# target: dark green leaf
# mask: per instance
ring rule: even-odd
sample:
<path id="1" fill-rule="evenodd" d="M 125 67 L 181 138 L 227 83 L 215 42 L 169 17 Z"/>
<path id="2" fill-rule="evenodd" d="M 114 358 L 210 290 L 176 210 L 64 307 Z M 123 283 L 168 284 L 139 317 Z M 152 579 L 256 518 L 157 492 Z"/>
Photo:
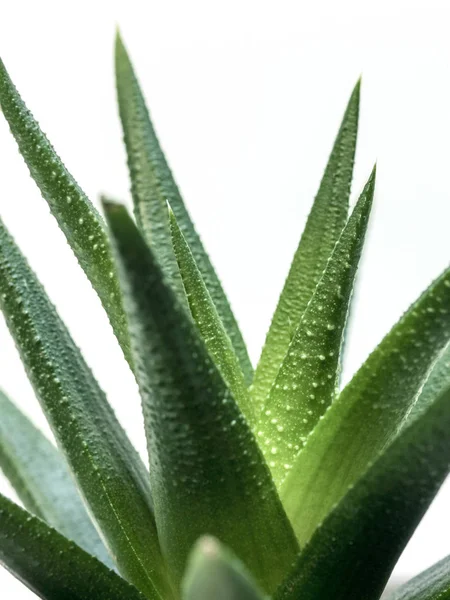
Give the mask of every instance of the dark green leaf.
<path id="1" fill-rule="evenodd" d="M 243 339 L 220 282 L 190 218 L 163 153 L 151 122 L 144 98 L 129 58 L 119 35 L 116 37 L 116 71 L 118 98 L 120 112 L 128 158 L 136 218 L 146 242 L 150 245 L 164 272 L 181 299 L 184 295 L 176 261 L 172 246 L 166 202 L 169 202 L 184 235 L 192 252 L 218 313 L 231 340 L 247 382 L 251 382 L 252 368 Z"/>
<path id="2" fill-rule="evenodd" d="M 191 554 L 183 586 L 183 600 L 263 600 L 263 596 L 256 587 L 240 562 L 229 552 L 223 549 L 218 541 L 210 537 L 205 537 L 198 542 Z"/>
<path id="3" fill-rule="evenodd" d="M 400 320 L 372 354 L 328 410 L 310 435 L 303 450 L 299 454 L 281 489 L 282 498 L 301 544 L 305 543 L 318 525 L 346 492 L 349 485 L 354 484 L 374 458 L 396 435 L 412 408 L 431 368 L 450 338 L 450 270 L 446 270 L 428 289 Z"/>
<path id="4" fill-rule="evenodd" d="M 207 348 L 249 424 L 253 425 L 255 420 L 254 410 L 239 362 L 229 338 L 225 330 L 190 249 L 176 221 L 174 213 L 170 210 L 170 223 L 174 249 L 192 316 L 198 327 Z"/>
<path id="5" fill-rule="evenodd" d="M 374 462 L 331 512 L 304 548 L 291 574 L 275 596 L 276 600 L 347 600 L 351 598 L 362 600 L 377 600 L 385 586 L 395 563 L 449 471 L 450 465 L 450 387 L 415 420 L 405 428 L 386 450 Z"/>
<path id="6" fill-rule="evenodd" d="M 29 377 L 58 442 L 67 459 L 113 558 L 126 578 L 151 597 L 155 598 L 165 590 L 165 580 L 152 510 L 147 472 L 118 422 L 103 393 L 38 281 L 5 228 L 0 222 L 0 302 L 7 324 L 19 350 Z"/>
<path id="7" fill-rule="evenodd" d="M 28 513 L 4 497 L 0 495 L 0 563 L 19 579 L 37 595 L 45 600 L 145 600 L 144 596 L 115 573 L 43 522 Z"/>
<path id="8" fill-rule="evenodd" d="M 66 168 L 24 103 L 10 79 L 2 61 L 0 59 L 0 105 L 31 174 L 76 256 L 79 262 L 100 298 L 110 320 L 111 324 L 126 357 L 129 363 L 129 340 L 116 272 L 103 221 L 95 208 Z"/>
<path id="9" fill-rule="evenodd" d="M 66 537 L 74 541 L 82 548 L 112 568 L 111 560 L 85 509 L 64 458 L 47 439 L 11 401 L 4 393 L 0 391 L 0 467 L 12 485 L 23 504 L 30 512 L 44 520 Z"/>
<path id="10" fill-rule="evenodd" d="M 255 374 L 252 391 L 257 406 L 263 405 L 287 351 L 292 336 L 323 272 L 328 259 L 347 219 L 349 194 L 352 177 L 358 125 L 360 86 L 358 82 L 351 96 L 322 181 L 294 258 L 274 315 Z"/>
<path id="11" fill-rule="evenodd" d="M 154 257 L 123 207 L 109 203 L 105 208 L 117 249 L 127 314 L 129 319 L 133 357 L 142 398 L 149 450 L 150 472 L 155 512 L 161 546 L 176 579 L 181 579 L 190 550 L 198 538 L 205 534 L 212 534 L 229 546 L 254 574 L 260 584 L 270 593 L 278 583 L 298 552 L 298 546 L 260 451 L 244 418 L 206 349 L 198 330 L 183 306 L 178 301 Z"/>
<path id="12" fill-rule="evenodd" d="M 450 597 L 450 556 L 443 559 L 405 584 L 396 589 L 394 593 L 388 596 L 386 600 L 448 600 Z"/>
<path id="13" fill-rule="evenodd" d="M 306 439 L 334 398 L 338 382 L 339 362 L 342 340 L 354 280 L 363 244 L 374 193 L 375 169 L 365 187 L 358 202 L 337 243 L 309 303 L 304 312 L 267 399 L 257 427 L 259 439 L 276 484 L 280 485 L 287 476 L 296 456 Z"/>

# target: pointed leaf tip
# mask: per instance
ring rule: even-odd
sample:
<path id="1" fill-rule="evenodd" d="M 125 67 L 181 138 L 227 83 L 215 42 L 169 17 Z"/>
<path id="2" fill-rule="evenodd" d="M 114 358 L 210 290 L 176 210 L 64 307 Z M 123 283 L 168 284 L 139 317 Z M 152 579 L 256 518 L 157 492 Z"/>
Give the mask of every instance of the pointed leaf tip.
<path id="1" fill-rule="evenodd" d="M 349 486 L 354 485 L 380 452 L 395 440 L 404 424 L 416 417 L 418 408 L 422 403 L 419 397 L 430 371 L 446 346 L 450 337 L 450 269 L 446 269 L 429 287 L 409 309 L 376 348 L 336 399 L 311 433 L 283 485 L 281 493 L 286 510 L 301 542 L 306 543 L 316 528 L 339 501 L 347 493 Z"/>
<path id="2" fill-rule="evenodd" d="M 63 163 L 20 96 L 11 79 L 3 63 L 0 58 L 0 105 L 23 158 L 34 180 L 74 253 L 79 263 L 98 295 L 107 314 L 114 332 L 131 367 L 129 352 L 129 334 L 126 328 L 118 281 L 104 222 L 94 206 Z"/>
<path id="3" fill-rule="evenodd" d="M 191 553 L 182 587 L 182 596 L 183 600 L 235 600 L 263 600 L 263 596 L 256 586 L 251 577 L 237 558 L 228 550 L 222 547 L 218 540 L 209 536 L 200 539 L 194 547 Z"/>
<path id="4" fill-rule="evenodd" d="M 143 404 L 143 411 L 149 449 L 150 477 L 160 544 L 175 581 L 181 580 L 190 550 L 200 536 L 209 533 L 226 543 L 252 571 L 255 577 L 269 592 L 273 591 L 298 553 L 298 546 L 259 448 L 221 373 L 211 358 L 196 325 L 186 309 L 178 301 L 155 257 L 126 211 L 122 209 L 120 214 L 107 214 L 116 252 L 130 329 L 133 333 L 131 345 Z"/>
<path id="5" fill-rule="evenodd" d="M 292 338 L 292 330 L 296 329 L 305 309 L 308 304 L 330 256 L 347 220 L 349 198 L 352 178 L 358 126 L 360 91 L 357 83 L 348 102 L 347 107 L 316 197 L 291 265 L 289 272 L 269 329 L 252 384 L 252 394 L 256 407 L 261 410 L 284 358 Z"/>
<path id="6" fill-rule="evenodd" d="M 303 445 L 335 397 L 339 378 L 341 349 L 354 282 L 363 246 L 371 209 L 374 189 L 374 178 L 372 173 L 327 263 L 320 279 L 295 331 L 277 375 L 266 400 L 256 428 L 264 455 L 271 469 L 273 478 L 279 487 L 288 476 Z"/>
<path id="7" fill-rule="evenodd" d="M 191 314 L 209 353 L 213 359 L 216 365 L 249 424 L 253 426 L 255 419 L 254 409 L 241 367 L 237 356 L 234 351 L 232 344 L 214 304 L 189 246 L 177 222 L 175 214 L 171 210 L 169 205 L 169 217 L 173 246 Z"/>
<path id="8" fill-rule="evenodd" d="M 15 341 L 28 376 L 60 447 L 64 452 L 85 501 L 121 573 L 151 598 L 164 593 L 168 586 L 156 530 L 147 471 L 117 419 L 104 394 L 41 285 L 0 219 L 0 306 L 11 334 Z"/>
<path id="9" fill-rule="evenodd" d="M 180 301 L 186 304 L 183 286 L 174 254 L 166 205 L 168 200 L 187 241 L 212 299 L 239 360 L 247 385 L 251 383 L 253 371 L 243 338 L 222 286 L 191 219 L 161 147 L 150 117 L 143 94 L 129 57 L 121 39 L 116 40 L 116 80 L 119 108 L 128 160 L 136 220 L 145 241 L 151 248 L 171 286 Z"/>

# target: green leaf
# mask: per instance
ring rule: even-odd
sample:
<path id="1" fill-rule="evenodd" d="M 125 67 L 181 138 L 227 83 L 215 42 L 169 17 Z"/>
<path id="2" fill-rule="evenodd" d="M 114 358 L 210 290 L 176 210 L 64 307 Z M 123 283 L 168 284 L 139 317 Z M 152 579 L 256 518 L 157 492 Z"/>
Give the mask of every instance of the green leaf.
<path id="1" fill-rule="evenodd" d="M 263 596 L 259 591 L 242 565 L 230 552 L 225 550 L 215 538 L 205 537 L 198 542 L 191 554 L 183 586 L 183 600 L 263 600 Z"/>
<path id="2" fill-rule="evenodd" d="M 387 597 L 387 600 L 448 600 L 450 597 L 450 557 L 448 556 L 395 590 L 395 592 Z"/>
<path id="3" fill-rule="evenodd" d="M 304 312 L 264 406 L 257 427 L 260 444 L 271 469 L 276 484 L 280 485 L 285 478 L 305 440 L 335 397 L 338 382 L 339 360 L 344 329 L 354 281 L 363 244 L 373 198 L 375 179 L 375 168 L 335 247 L 309 303 Z"/>
<path id="4" fill-rule="evenodd" d="M 88 515 L 63 457 L 47 439 L 11 401 L 4 393 L 0 391 L 0 467 L 10 482 L 23 504 L 30 512 L 44 520 L 66 537 L 74 541 L 82 548 L 99 559 L 112 569 L 111 559 Z"/>
<path id="5" fill-rule="evenodd" d="M 199 537 L 206 534 L 214 535 L 233 550 L 252 572 L 262 586 L 269 592 L 279 583 L 298 552 L 298 546 L 259 448 L 244 418 L 205 347 L 197 328 L 183 306 L 178 301 L 153 255 L 124 208 L 118 205 L 106 204 L 105 210 L 117 248 L 119 268 L 131 333 L 131 345 L 138 383 L 141 391 L 149 452 L 150 472 L 155 514 L 161 546 L 175 579 L 181 579 L 190 550 Z"/>
<path id="6" fill-rule="evenodd" d="M 450 270 L 446 270 L 405 314 L 372 354 L 328 410 L 307 439 L 305 447 L 298 455 L 292 468 L 280 491 L 287 512 L 302 546 L 307 541 L 332 508 L 342 497 L 350 485 L 354 484 L 381 450 L 394 438 L 412 409 L 431 368 L 450 338 Z"/>
<path id="7" fill-rule="evenodd" d="M 136 218 L 145 240 L 150 245 L 164 272 L 181 299 L 185 298 L 172 246 L 166 202 L 168 201 L 191 250 L 219 315 L 234 347 L 247 383 L 251 383 L 253 371 L 243 339 L 234 316 L 220 282 L 190 218 L 161 148 L 150 119 L 143 95 L 127 53 L 119 34 L 116 35 L 116 75 L 119 107 L 128 159 Z"/>
<path id="8" fill-rule="evenodd" d="M 417 416 L 445 389 L 450 385 L 450 344 L 448 344 L 434 365 L 428 377 L 418 398 L 407 417 L 406 422 L 413 420 Z"/>
<path id="9" fill-rule="evenodd" d="M 358 82 L 351 96 L 327 166 L 304 231 L 294 257 L 269 330 L 255 374 L 252 390 L 256 405 L 262 407 L 284 358 L 295 330 L 320 278 L 347 219 L 348 205 L 356 144 L 359 110 L 360 82 Z"/>
<path id="10" fill-rule="evenodd" d="M 275 596 L 276 600 L 329 600 L 347 600 L 351 598 L 366 600 L 377 600 L 385 586 L 396 562 L 413 532 L 450 470 L 450 387 L 418 418 L 405 428 L 386 450 L 374 462 L 332 511 L 304 548 L 291 574 Z"/>
<path id="11" fill-rule="evenodd" d="M 81 266 L 95 289 L 104 307 L 116 336 L 129 363 L 129 340 L 116 271 L 103 220 L 73 177 L 68 171 L 22 100 L 11 80 L 2 61 L 0 59 L 0 106 L 31 174 L 58 223 Z"/>
<path id="12" fill-rule="evenodd" d="M 103 393 L 38 281 L 5 228 L 0 221 L 0 302 L 7 324 L 19 350 L 27 373 L 59 445 L 64 452 L 72 471 L 109 550 L 123 575 L 151 598 L 164 597 L 166 586 L 150 498 L 148 474 L 116 418 Z"/>
<path id="13" fill-rule="evenodd" d="M 190 310 L 202 336 L 207 349 L 221 373 L 249 424 L 253 425 L 255 420 L 254 410 L 240 365 L 230 340 L 225 330 L 187 242 L 178 225 L 174 213 L 170 210 L 170 224 L 174 249 Z"/>
<path id="14" fill-rule="evenodd" d="M 0 496 L 0 563 L 37 595 L 45 600 L 145 600 L 144 596 L 131 585 L 90 555 L 46 524 L 19 507 L 5 497 Z"/>

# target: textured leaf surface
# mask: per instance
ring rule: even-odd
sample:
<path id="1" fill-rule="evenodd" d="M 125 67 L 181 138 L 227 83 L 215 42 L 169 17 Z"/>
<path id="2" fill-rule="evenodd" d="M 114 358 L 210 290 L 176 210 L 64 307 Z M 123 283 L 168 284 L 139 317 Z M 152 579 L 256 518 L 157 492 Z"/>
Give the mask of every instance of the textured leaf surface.
<path id="1" fill-rule="evenodd" d="M 243 339 L 220 282 L 190 218 L 160 146 L 150 119 L 143 95 L 123 43 L 118 34 L 116 42 L 116 71 L 118 98 L 120 112 L 128 158 L 136 218 L 146 241 L 151 247 L 176 292 L 183 298 L 184 294 L 172 245 L 166 203 L 169 202 L 179 225 L 191 249 L 206 285 L 239 359 L 246 381 L 250 384 L 253 371 Z"/>
<path id="2" fill-rule="evenodd" d="M 406 422 L 409 422 L 418 416 L 443 390 L 450 386 L 450 344 L 447 345 L 433 367 L 428 377 L 418 398 L 407 417 Z"/>
<path id="3" fill-rule="evenodd" d="M 177 223 L 174 213 L 170 210 L 170 223 L 174 249 L 192 316 L 199 329 L 208 351 L 212 356 L 224 379 L 248 422 L 253 425 L 255 420 L 253 407 L 240 365 L 230 340 L 225 330 L 190 249 Z"/>
<path id="4" fill-rule="evenodd" d="M 221 547 L 218 541 L 213 538 L 203 538 L 195 547 L 191 555 L 183 587 L 183 600 L 263 600 L 263 596 L 256 587 L 240 562 L 232 555 Z"/>
<path id="5" fill-rule="evenodd" d="M 374 193 L 375 170 L 367 183 L 355 208 L 336 245 L 313 295 L 304 312 L 266 402 L 257 427 L 259 441 L 271 469 L 274 480 L 279 486 L 285 478 L 305 440 L 334 398 L 338 382 L 339 360 L 343 334 L 354 280 L 363 244 Z"/>
<path id="6" fill-rule="evenodd" d="M 14 404 L 4 393 L 0 391 L 0 467 L 14 488 L 23 504 L 30 512 L 44 520 L 66 537 L 74 541 L 82 548 L 112 568 L 112 563 L 107 551 L 93 525 L 83 504 L 63 456 Z"/>
<path id="7" fill-rule="evenodd" d="M 368 465 L 395 436 L 410 412 L 431 368 L 450 338 L 450 269 L 438 278 L 400 320 L 372 354 L 328 410 L 310 435 L 303 450 L 299 454 L 281 489 L 282 498 L 301 544 L 305 543 L 333 506 L 366 469 Z"/>
<path id="8" fill-rule="evenodd" d="M 192 545 L 204 534 L 214 535 L 233 550 L 246 565 L 265 589 L 272 591 L 296 556 L 298 546 L 260 451 L 244 418 L 208 353 L 195 325 L 168 285 L 155 259 L 123 207 L 109 204 L 105 208 L 117 247 L 126 307 L 130 325 L 132 353 L 142 398 L 149 453 L 152 491 L 160 544 L 175 577 L 180 580 Z"/>
<path id="9" fill-rule="evenodd" d="M 353 598 L 363 600 L 374 600 L 378 599 L 398 558 L 449 471 L 450 465 L 450 389 L 447 389 L 426 411 L 400 434 L 358 481 L 329 515 L 304 548 L 292 573 L 276 596 L 276 600 L 346 600 Z"/>
<path id="10" fill-rule="evenodd" d="M 394 593 L 388 596 L 386 600 L 448 600 L 450 597 L 450 557 L 446 557 L 405 584 L 396 589 Z"/>
<path id="11" fill-rule="evenodd" d="M 129 363 L 129 340 L 116 271 L 113 261 L 104 224 L 100 216 L 78 184 L 66 168 L 24 103 L 10 79 L 1 59 L 0 62 L 0 105 L 20 150 L 33 178 L 50 208 L 81 266 L 98 294 L 108 316 L 113 329 Z"/>
<path id="12" fill-rule="evenodd" d="M 28 375 L 59 444 L 63 450 L 111 554 L 123 575 L 151 598 L 159 597 L 155 591 L 164 589 L 161 560 L 151 504 L 147 472 L 118 422 L 103 393 L 32 271 L 4 227 L 0 225 L 0 302 L 7 324 L 19 350 Z"/>
<path id="13" fill-rule="evenodd" d="M 257 406 L 262 406 L 268 394 L 289 346 L 292 336 L 323 272 L 328 259 L 347 219 L 349 195 L 352 177 L 358 125 L 360 86 L 359 81 L 353 92 L 348 105 L 316 198 L 294 258 L 274 315 L 255 373 L 252 392 Z"/>
<path id="14" fill-rule="evenodd" d="M 45 600 L 145 600 L 144 596 L 119 576 L 73 543 L 68 540 L 46 524 L 19 507 L 5 497 L 0 496 L 0 563 L 35 593 Z"/>

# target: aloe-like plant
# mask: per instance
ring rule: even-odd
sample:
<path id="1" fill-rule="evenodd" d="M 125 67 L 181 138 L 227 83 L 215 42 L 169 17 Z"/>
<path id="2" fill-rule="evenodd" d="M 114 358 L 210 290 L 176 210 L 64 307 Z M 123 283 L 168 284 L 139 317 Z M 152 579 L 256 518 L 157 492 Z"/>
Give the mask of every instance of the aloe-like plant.
<path id="1" fill-rule="evenodd" d="M 120 204 L 103 198 L 104 220 L 67 170 L 23 102 L 0 61 L 0 106 L 29 170 L 100 299 L 140 390 L 150 467 L 148 472 L 113 413 L 105 396 L 45 292 L 4 225 L 0 223 L 0 305 L 35 392 L 56 438 L 58 451 L 4 394 L 0 394 L 0 465 L 25 508 L 0 495 L 0 562 L 39 596 L 47 600 L 255 600 L 374 600 L 380 596 L 399 556 L 450 469 L 450 269 L 440 275 L 404 315 L 342 390 L 338 382 L 351 295 L 374 196 L 375 168 L 349 216 L 348 209 L 357 134 L 360 84 L 354 89 L 271 324 L 259 362 L 254 372 L 241 334 L 219 280 L 197 234 L 157 140 L 135 73 L 122 42 L 117 36 L 116 65 L 118 100 L 128 158 L 136 220 Z M 428 600 L 450 598 L 450 559 L 445 559 L 395 592 L 396 600 Z"/>

